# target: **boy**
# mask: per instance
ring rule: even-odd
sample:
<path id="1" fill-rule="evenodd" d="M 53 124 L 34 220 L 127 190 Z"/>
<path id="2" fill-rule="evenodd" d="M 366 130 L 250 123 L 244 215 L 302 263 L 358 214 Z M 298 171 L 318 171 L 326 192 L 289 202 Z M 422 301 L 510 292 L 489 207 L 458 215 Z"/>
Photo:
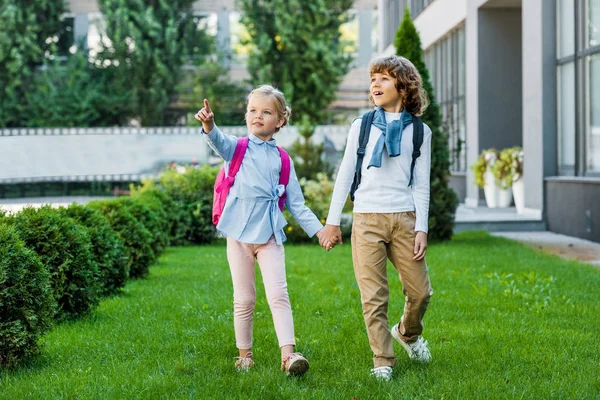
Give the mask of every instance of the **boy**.
<path id="1" fill-rule="evenodd" d="M 431 148 L 431 130 L 417 119 L 429 105 L 419 72 L 410 61 L 402 57 L 393 56 L 375 60 L 370 67 L 370 99 L 376 106 L 362 165 L 357 168 L 361 118 L 355 120 L 350 129 L 345 153 L 337 176 L 326 226 L 320 244 L 328 250 L 341 240 L 340 221 L 342 209 L 352 185 L 354 201 L 354 216 L 352 230 L 352 250 L 355 275 L 361 294 L 362 309 L 371 348 L 374 354 L 374 367 L 370 373 L 380 380 L 390 380 L 395 362 L 392 338 L 396 339 L 405 349 L 413 361 L 428 362 L 431 358 L 427 343 L 422 337 L 423 319 L 432 291 L 425 259 L 427 244 Z M 386 270 L 388 257 L 399 273 L 405 297 L 404 314 L 390 330 L 387 316 L 389 292 Z M 423 131 L 422 145 L 413 156 L 413 126 Z M 415 154 L 418 159 L 411 168 Z"/>

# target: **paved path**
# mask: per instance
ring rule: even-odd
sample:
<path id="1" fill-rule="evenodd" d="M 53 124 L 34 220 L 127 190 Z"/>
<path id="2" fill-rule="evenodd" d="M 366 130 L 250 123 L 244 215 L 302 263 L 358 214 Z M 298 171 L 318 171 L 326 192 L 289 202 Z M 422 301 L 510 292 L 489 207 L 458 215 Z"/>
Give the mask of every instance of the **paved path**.
<path id="1" fill-rule="evenodd" d="M 519 241 L 536 249 L 547 253 L 559 255 L 564 258 L 591 264 L 600 267 L 600 243 L 598 243 L 582 239 L 546 231 L 547 232 L 492 232 L 491 235 L 503 237 Z"/>
<path id="2" fill-rule="evenodd" d="M 90 201 L 94 200 L 108 198 L 106 197 L 82 196 L 67 196 L 63 197 L 49 197 L 27 198 L 0 199 L 0 209 L 13 213 L 20 211 L 23 207 L 30 206 L 38 207 L 45 204 L 50 204 L 54 207 L 67 206 L 74 202 L 81 204 L 85 204 Z"/>

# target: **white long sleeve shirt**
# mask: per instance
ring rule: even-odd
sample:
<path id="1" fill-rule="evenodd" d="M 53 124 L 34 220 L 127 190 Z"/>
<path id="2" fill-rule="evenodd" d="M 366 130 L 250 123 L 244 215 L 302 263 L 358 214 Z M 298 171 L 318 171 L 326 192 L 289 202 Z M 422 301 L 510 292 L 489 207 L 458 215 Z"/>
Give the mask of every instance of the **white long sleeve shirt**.
<path id="1" fill-rule="evenodd" d="M 358 213 L 391 213 L 415 211 L 416 215 L 415 231 L 428 232 L 428 221 L 430 188 L 431 142 L 432 133 L 430 128 L 424 124 L 424 135 L 420 156 L 415 163 L 412 188 L 408 186 L 412 159 L 413 143 L 413 123 L 403 129 L 399 156 L 390 158 L 385 150 L 382 159 L 382 164 L 380 168 L 372 167 L 367 169 L 376 142 L 381 135 L 381 130 L 372 125 L 370 135 L 363 161 L 361 183 L 356 191 L 353 212 Z M 337 176 L 327 220 L 327 224 L 339 226 L 343 207 L 350 191 L 356 167 L 358 143 L 360 132 L 361 118 L 354 120 L 350 128 L 345 151 Z M 401 113 L 386 113 L 386 122 L 401 118 Z"/>

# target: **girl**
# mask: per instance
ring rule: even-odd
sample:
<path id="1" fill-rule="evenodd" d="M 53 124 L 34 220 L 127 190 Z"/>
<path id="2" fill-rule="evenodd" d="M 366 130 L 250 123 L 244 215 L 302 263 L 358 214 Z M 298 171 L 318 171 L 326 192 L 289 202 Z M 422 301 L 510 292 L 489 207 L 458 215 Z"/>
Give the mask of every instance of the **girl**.
<path id="1" fill-rule="evenodd" d="M 278 205 L 279 199 L 285 191 L 286 196 L 285 205 L 310 238 L 316 234 L 321 239 L 323 226 L 315 215 L 304 203 L 304 198 L 292 163 L 290 163 L 290 175 L 287 187 L 279 184 L 279 177 L 282 167 L 282 161 L 273 136 L 288 123 L 291 110 L 287 105 L 283 93 L 269 85 L 262 85 L 249 94 L 245 120 L 249 133 L 248 146 L 217 226 L 218 230 L 227 237 L 227 256 L 232 277 L 234 292 L 234 329 L 239 355 L 235 364 L 236 370 L 244 372 L 255 365 L 251 351 L 253 315 L 256 299 L 255 276 L 255 258 L 262 272 L 265 289 L 281 351 L 281 369 L 289 375 L 301 375 L 309 369 L 308 361 L 299 353 L 294 352 L 295 343 L 294 328 L 286 281 L 284 249 L 282 243 L 286 240 L 283 228 L 287 224 Z M 203 136 L 211 148 L 225 160 L 227 169 L 233 157 L 238 138 L 224 134 L 215 126 L 213 113 L 206 98 L 204 106 L 195 116 L 202 124 Z"/>

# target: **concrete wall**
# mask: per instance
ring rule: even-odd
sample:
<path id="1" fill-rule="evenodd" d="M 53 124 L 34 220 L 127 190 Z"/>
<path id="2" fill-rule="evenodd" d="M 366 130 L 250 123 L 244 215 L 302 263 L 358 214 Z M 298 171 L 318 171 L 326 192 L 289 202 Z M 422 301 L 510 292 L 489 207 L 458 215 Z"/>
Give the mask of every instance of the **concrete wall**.
<path id="1" fill-rule="evenodd" d="M 465 24 L 466 44 L 466 80 L 467 90 L 466 95 L 467 117 L 467 166 L 473 165 L 482 150 L 491 147 L 502 148 L 522 144 L 522 61 L 521 10 L 517 8 L 482 7 L 488 2 L 484 0 L 470 0 L 467 4 L 467 16 Z M 480 191 L 475 184 L 472 170 L 467 167 L 465 205 L 472 207 L 479 207 Z"/>
<path id="2" fill-rule="evenodd" d="M 600 178 L 585 178 L 555 177 L 546 179 L 545 183 L 546 189 L 546 215 L 549 231 L 600 242 Z"/>
<path id="3" fill-rule="evenodd" d="M 479 111 L 479 151 L 492 147 L 500 149 L 517 145 L 522 145 L 522 94 L 521 11 L 517 9 L 505 9 L 481 8 L 479 12 L 478 30 L 479 34 L 478 51 L 478 63 L 479 85 L 478 95 Z"/>
<path id="4" fill-rule="evenodd" d="M 544 177 L 557 175 L 557 161 L 558 157 L 557 146 L 557 78 L 556 55 L 556 8 L 555 1 L 541 0 L 530 0 L 523 3 L 523 133 L 523 146 L 525 154 L 524 182 L 527 189 L 525 196 L 525 208 L 531 212 L 541 215 L 544 207 Z"/>
<path id="5" fill-rule="evenodd" d="M 467 13 L 467 0 L 435 0 L 421 13 L 415 18 L 414 23 L 416 28 L 419 33 L 423 49 L 426 49 L 439 40 L 449 32 L 460 24 L 465 20 Z"/>

